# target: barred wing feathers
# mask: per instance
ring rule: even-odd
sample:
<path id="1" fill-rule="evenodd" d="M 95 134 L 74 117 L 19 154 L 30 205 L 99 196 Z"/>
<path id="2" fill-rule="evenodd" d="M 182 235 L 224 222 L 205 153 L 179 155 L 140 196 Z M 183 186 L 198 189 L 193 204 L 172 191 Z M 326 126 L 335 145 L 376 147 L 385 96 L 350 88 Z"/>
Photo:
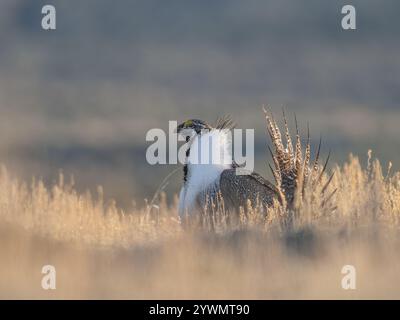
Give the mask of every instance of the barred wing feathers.
<path id="1" fill-rule="evenodd" d="M 220 179 L 220 192 L 226 209 L 234 208 L 236 211 L 241 207 L 246 208 L 249 202 L 254 206 L 258 204 L 267 207 L 271 206 L 275 198 L 279 196 L 278 191 L 274 185 L 260 175 L 253 172 L 243 175 L 238 175 L 235 169 L 227 169 L 222 172 Z"/>

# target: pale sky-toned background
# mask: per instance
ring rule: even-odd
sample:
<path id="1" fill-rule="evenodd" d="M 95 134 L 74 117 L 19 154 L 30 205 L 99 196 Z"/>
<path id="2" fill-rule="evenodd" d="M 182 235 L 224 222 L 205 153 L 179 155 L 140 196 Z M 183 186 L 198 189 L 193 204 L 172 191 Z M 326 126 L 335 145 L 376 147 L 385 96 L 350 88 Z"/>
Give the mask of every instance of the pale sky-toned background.
<path id="1" fill-rule="evenodd" d="M 314 144 L 322 134 L 325 154 L 328 148 L 332 149 L 334 161 L 343 162 L 351 151 L 365 159 L 369 147 L 385 164 L 392 159 L 395 168 L 399 170 L 400 152 L 400 2 L 392 0 L 351 0 L 357 11 L 357 31 L 341 30 L 341 7 L 349 2 L 339 1 L 257 0 L 127 1 L 94 0 L 70 1 L 1 0 L 0 8 L 0 162 L 4 163 L 18 176 L 28 179 L 34 175 L 41 176 L 48 182 L 55 180 L 61 167 L 66 175 L 74 174 L 78 188 L 95 190 L 98 183 L 104 186 L 106 195 L 116 198 L 122 206 L 135 199 L 140 203 L 144 197 L 150 197 L 163 178 L 174 166 L 149 166 L 145 159 L 145 133 L 152 128 L 168 128 L 168 120 L 180 121 L 189 118 L 199 118 L 212 122 L 216 117 L 230 113 L 239 128 L 256 128 L 257 171 L 266 176 L 266 140 L 261 104 L 269 104 L 277 114 L 284 105 L 289 115 L 297 114 L 301 127 L 309 120 Z M 57 31 L 41 30 L 41 9 L 44 4 L 53 4 L 57 11 Z M 168 189 L 170 194 L 177 190 L 181 178 L 176 176 Z"/>

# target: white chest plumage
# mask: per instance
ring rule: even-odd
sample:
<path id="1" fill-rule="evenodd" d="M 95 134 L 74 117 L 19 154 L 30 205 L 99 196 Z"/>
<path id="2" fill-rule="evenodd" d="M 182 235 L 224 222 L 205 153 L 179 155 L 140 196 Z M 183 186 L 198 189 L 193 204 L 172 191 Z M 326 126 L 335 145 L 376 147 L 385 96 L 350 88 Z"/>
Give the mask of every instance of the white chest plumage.
<path id="1" fill-rule="evenodd" d="M 231 140 L 229 132 L 225 130 L 219 130 L 215 129 L 205 133 L 194 137 L 190 145 L 190 153 L 186 160 L 187 166 L 187 179 L 181 190 L 179 200 L 179 212 L 180 216 L 187 214 L 190 215 L 196 208 L 196 200 L 198 195 L 205 190 L 213 186 L 218 187 L 220 176 L 224 170 L 231 167 L 232 163 Z"/>

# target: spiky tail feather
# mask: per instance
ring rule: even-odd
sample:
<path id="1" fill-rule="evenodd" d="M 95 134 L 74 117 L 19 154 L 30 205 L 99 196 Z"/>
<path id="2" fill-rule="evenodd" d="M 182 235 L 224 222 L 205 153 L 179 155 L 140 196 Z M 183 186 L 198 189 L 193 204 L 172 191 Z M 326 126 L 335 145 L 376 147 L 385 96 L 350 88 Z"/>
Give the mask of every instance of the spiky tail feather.
<path id="1" fill-rule="evenodd" d="M 267 129 L 273 146 L 274 151 L 268 146 L 274 164 L 274 168 L 270 165 L 271 170 L 276 182 L 276 186 L 278 190 L 281 205 L 288 210 L 292 211 L 298 207 L 304 197 L 307 190 L 315 190 L 318 185 L 320 192 L 318 196 L 321 200 L 321 205 L 326 205 L 332 198 L 336 191 L 335 190 L 326 196 L 326 191 L 333 177 L 333 173 L 324 185 L 320 186 L 322 178 L 326 170 L 329 159 L 329 154 L 322 168 L 319 163 L 320 159 L 321 139 L 320 140 L 314 161 L 311 164 L 311 151 L 309 129 L 307 124 L 307 140 L 303 157 L 301 140 L 296 117 L 295 118 L 296 135 L 294 147 L 292 141 L 284 110 L 283 115 L 286 143 L 283 141 L 281 132 L 270 110 L 267 111 L 263 106 L 267 125 Z"/>

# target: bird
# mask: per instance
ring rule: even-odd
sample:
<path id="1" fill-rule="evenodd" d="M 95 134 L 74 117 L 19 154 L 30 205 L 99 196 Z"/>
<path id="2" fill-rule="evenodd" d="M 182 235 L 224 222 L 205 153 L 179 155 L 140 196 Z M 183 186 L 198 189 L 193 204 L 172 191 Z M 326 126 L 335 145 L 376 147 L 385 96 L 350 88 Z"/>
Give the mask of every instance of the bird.
<path id="1" fill-rule="evenodd" d="M 177 126 L 177 133 L 185 137 L 187 145 L 185 162 L 183 168 L 183 183 L 179 196 L 179 215 L 181 219 L 189 218 L 200 214 L 216 212 L 214 211 L 223 209 L 229 216 L 237 216 L 251 208 L 257 207 L 267 213 L 269 209 L 276 201 L 290 210 L 294 207 L 296 194 L 303 194 L 307 183 L 314 184 L 320 180 L 329 160 L 329 155 L 321 171 L 319 161 L 321 145 L 320 140 L 313 164 L 310 159 L 311 152 L 309 129 L 307 125 L 307 141 L 303 158 L 302 151 L 302 146 L 296 118 L 296 141 L 293 145 L 284 110 L 283 115 L 286 141 L 283 141 L 281 132 L 272 114 L 264 108 L 267 129 L 273 147 L 268 147 L 275 167 L 269 165 L 275 180 L 275 184 L 269 181 L 259 174 L 253 171 L 247 171 L 237 174 L 237 170 L 241 168 L 232 157 L 230 136 L 229 131 L 235 128 L 235 124 L 229 116 L 219 118 L 213 126 L 200 119 L 189 119 Z M 213 153 L 219 155 L 216 162 L 212 157 Z M 332 175 L 328 180 L 327 185 L 332 179 Z M 211 140 L 211 145 L 206 143 Z M 323 189 L 327 188 L 326 184 Z"/>

